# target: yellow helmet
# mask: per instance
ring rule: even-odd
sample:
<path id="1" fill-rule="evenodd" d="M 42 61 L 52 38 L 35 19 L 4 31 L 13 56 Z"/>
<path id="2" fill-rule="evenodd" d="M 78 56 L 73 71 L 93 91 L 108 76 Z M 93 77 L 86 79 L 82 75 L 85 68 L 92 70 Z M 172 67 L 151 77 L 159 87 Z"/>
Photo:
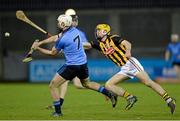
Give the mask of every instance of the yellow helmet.
<path id="1" fill-rule="evenodd" d="M 96 26 L 96 30 L 102 30 L 106 31 L 109 36 L 111 29 L 109 25 L 107 24 L 99 24 Z"/>

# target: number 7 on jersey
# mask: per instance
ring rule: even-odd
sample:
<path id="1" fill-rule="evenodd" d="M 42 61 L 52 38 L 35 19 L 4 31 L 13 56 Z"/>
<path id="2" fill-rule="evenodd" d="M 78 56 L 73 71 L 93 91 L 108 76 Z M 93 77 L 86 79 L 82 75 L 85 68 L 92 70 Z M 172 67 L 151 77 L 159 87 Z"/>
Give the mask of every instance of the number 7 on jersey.
<path id="1" fill-rule="evenodd" d="M 79 35 L 77 36 L 73 39 L 75 43 L 76 40 L 77 41 L 78 47 L 77 49 L 79 49 L 80 45 L 80 39 Z"/>

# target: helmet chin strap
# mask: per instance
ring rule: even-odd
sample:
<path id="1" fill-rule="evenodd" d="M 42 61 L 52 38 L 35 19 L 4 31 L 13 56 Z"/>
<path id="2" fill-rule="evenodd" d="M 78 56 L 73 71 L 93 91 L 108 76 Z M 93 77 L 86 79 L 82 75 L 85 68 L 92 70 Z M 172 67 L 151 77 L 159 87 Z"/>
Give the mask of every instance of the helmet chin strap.
<path id="1" fill-rule="evenodd" d="M 102 43 L 103 42 L 106 40 L 107 36 L 105 34 L 101 39 Z"/>

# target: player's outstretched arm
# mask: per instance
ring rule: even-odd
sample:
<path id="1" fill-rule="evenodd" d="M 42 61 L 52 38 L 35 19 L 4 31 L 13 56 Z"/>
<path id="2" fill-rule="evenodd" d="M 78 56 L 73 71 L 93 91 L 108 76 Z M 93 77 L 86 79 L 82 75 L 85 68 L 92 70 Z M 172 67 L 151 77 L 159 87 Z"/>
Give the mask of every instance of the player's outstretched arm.
<path id="1" fill-rule="evenodd" d="M 165 56 L 165 60 L 168 61 L 169 61 L 170 56 L 170 52 L 167 50 L 166 49 Z"/>
<path id="2" fill-rule="evenodd" d="M 39 47 L 37 47 L 37 51 L 38 50 L 42 53 L 48 55 L 54 56 L 58 54 L 58 50 L 54 47 L 50 50 Z"/>
<path id="3" fill-rule="evenodd" d="M 126 40 L 124 40 L 120 43 L 125 46 L 126 50 L 125 56 L 128 58 L 132 57 L 131 56 L 131 43 Z"/>
<path id="4" fill-rule="evenodd" d="M 38 46 L 42 46 L 40 45 L 51 43 L 56 42 L 57 38 L 58 40 L 58 35 L 53 35 L 55 36 L 52 36 L 46 39 L 39 42 L 38 45 Z"/>
<path id="5" fill-rule="evenodd" d="M 91 43 L 89 42 L 83 42 L 83 45 L 84 49 L 91 49 L 92 47 Z"/>

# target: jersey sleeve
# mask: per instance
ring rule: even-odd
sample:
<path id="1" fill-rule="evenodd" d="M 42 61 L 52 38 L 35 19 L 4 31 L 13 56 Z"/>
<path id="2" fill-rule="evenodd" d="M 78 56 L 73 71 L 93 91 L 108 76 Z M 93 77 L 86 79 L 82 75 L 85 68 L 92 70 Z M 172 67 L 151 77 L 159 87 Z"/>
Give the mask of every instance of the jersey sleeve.
<path id="1" fill-rule="evenodd" d="M 167 49 L 166 47 L 166 51 L 172 52 L 171 51 L 171 44 L 168 44 Z"/>
<path id="2" fill-rule="evenodd" d="M 59 51 L 61 51 L 62 48 L 63 50 L 63 41 L 60 39 L 58 39 L 55 44 L 55 48 Z"/>
<path id="3" fill-rule="evenodd" d="M 82 37 L 82 42 L 87 42 L 88 41 L 86 36 L 84 32 L 80 31 L 81 39 Z"/>
<path id="4" fill-rule="evenodd" d="M 121 43 L 124 39 L 117 35 L 114 35 L 111 37 L 116 46 L 118 46 L 120 43 L 121 45 Z"/>
<path id="5" fill-rule="evenodd" d="M 92 48 L 96 49 L 100 51 L 101 50 L 97 41 L 91 41 L 90 43 L 92 47 Z"/>

